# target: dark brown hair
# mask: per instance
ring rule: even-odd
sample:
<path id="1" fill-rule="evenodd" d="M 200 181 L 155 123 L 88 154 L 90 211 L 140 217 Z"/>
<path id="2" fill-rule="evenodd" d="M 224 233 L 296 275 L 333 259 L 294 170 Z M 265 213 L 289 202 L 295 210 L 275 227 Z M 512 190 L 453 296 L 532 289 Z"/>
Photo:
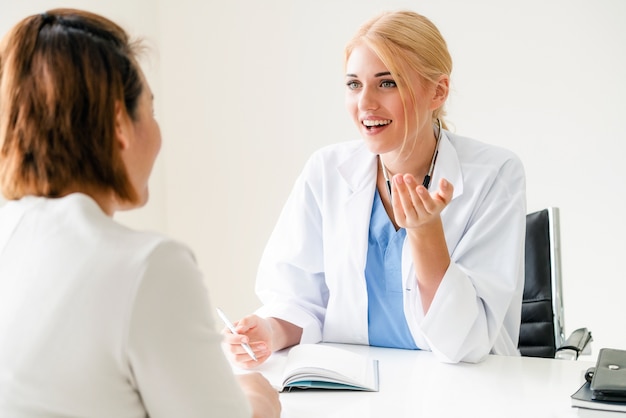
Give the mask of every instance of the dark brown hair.
<path id="1" fill-rule="evenodd" d="M 19 22 L 5 37 L 0 45 L 0 188 L 7 199 L 18 199 L 26 195 L 53 197 L 63 196 L 71 188 L 86 188 L 90 190 L 112 191 L 123 201 L 135 203 L 139 198 L 129 180 L 119 152 L 115 145 L 116 103 L 134 120 L 139 97 L 144 87 L 143 80 L 136 60 L 137 44 L 131 42 L 127 33 L 118 25 L 99 15 L 74 9 L 55 9 L 42 14 L 30 16 Z"/>

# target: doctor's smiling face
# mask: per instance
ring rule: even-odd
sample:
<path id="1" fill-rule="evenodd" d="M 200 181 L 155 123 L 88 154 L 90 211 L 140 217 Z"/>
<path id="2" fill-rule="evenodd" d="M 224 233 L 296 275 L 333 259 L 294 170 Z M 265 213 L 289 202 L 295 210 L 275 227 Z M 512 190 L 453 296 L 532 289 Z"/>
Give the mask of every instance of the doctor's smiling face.
<path id="1" fill-rule="evenodd" d="M 346 107 L 362 137 L 366 142 L 371 152 L 381 154 L 403 150 L 410 152 L 413 143 L 421 137 L 428 138 L 432 137 L 432 100 L 435 90 L 434 86 L 427 87 L 417 72 L 408 70 L 405 83 L 413 87 L 408 92 L 409 97 L 403 97 L 399 85 L 402 81 L 395 78 L 374 51 L 364 44 L 359 44 L 353 48 L 346 62 Z"/>

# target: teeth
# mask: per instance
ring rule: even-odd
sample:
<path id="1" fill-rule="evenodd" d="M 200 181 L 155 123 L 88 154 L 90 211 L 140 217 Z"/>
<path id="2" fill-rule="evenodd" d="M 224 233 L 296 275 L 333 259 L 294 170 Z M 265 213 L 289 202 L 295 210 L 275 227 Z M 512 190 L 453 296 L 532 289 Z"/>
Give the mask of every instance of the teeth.
<path id="1" fill-rule="evenodd" d="M 366 127 L 380 126 L 387 125 L 391 123 L 391 120 L 364 120 L 363 123 Z"/>

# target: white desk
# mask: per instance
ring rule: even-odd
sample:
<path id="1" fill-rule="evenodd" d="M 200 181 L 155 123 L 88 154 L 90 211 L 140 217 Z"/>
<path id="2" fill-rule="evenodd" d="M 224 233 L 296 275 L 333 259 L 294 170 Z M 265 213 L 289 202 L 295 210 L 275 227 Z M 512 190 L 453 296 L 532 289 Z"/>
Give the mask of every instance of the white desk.
<path id="1" fill-rule="evenodd" d="M 336 391 L 295 391 L 280 394 L 283 410 L 282 418 L 351 418 L 456 417 L 534 417 L 549 418 L 572 417 L 625 417 L 626 415 L 573 408 L 569 397 L 583 383 L 585 370 L 595 364 L 587 361 L 573 361 L 520 357 L 490 356 L 480 364 L 445 364 L 438 362 L 431 352 L 388 349 L 374 347 L 331 344 L 379 359 L 380 392 Z M 257 368 L 272 382 L 277 382 L 284 363 L 284 353 L 275 353 L 270 360 Z"/>

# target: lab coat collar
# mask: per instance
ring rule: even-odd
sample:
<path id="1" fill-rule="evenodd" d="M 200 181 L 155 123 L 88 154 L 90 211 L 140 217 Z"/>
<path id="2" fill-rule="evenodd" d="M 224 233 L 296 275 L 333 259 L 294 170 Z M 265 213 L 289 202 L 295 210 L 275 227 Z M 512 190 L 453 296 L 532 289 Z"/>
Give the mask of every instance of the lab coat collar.
<path id="1" fill-rule="evenodd" d="M 377 172 L 376 167 L 377 161 L 377 156 L 369 151 L 362 141 L 359 146 L 354 149 L 354 151 L 345 156 L 344 160 L 339 162 L 338 167 L 338 171 L 353 193 L 360 190 L 367 189 L 369 185 L 372 191 L 376 183 L 376 176 Z"/>
<path id="2" fill-rule="evenodd" d="M 454 187 L 453 198 L 454 199 L 463 194 L 463 176 L 459 159 L 457 152 L 455 148 L 449 139 L 450 133 L 444 130 L 439 146 L 439 151 L 435 167 L 431 181 L 431 190 L 437 190 L 440 179 L 444 178 L 450 182 Z"/>
<path id="3" fill-rule="evenodd" d="M 377 156 L 369 151 L 363 142 L 354 151 L 345 157 L 338 165 L 338 171 L 353 192 L 367 188 L 367 186 L 374 187 L 377 172 L 376 165 L 378 162 Z M 439 151 L 431 183 L 431 190 L 437 190 L 440 178 L 445 178 L 454 186 L 453 199 L 463 194 L 463 177 L 460 162 L 455 148 L 449 138 L 450 133 L 444 130 L 439 146 Z"/>

